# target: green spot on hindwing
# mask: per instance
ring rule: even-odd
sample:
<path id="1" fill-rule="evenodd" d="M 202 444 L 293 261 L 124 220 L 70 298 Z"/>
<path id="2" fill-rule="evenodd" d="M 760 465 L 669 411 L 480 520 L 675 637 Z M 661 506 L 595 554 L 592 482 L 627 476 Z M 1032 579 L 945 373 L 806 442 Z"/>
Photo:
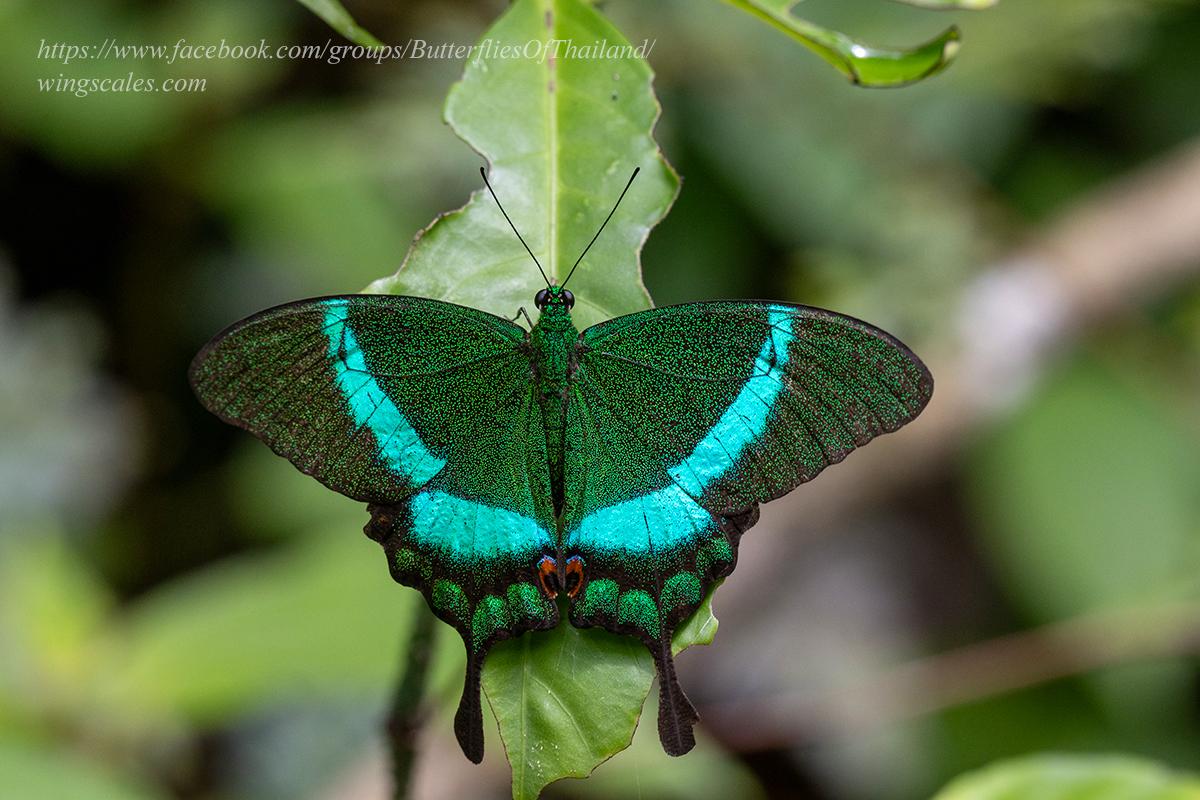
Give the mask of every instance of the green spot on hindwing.
<path id="1" fill-rule="evenodd" d="M 601 619 L 611 619 L 616 617 L 619 588 L 617 583 L 613 580 L 605 578 L 590 581 L 585 590 L 584 595 L 578 605 L 579 614 L 585 617 Z"/>
<path id="2" fill-rule="evenodd" d="M 658 609 L 652 597 L 646 591 L 638 589 L 632 589 L 621 594 L 618 603 L 618 624 L 625 624 L 634 626 L 647 634 L 650 638 L 655 639 L 659 638 L 660 629 Z"/>
<path id="3" fill-rule="evenodd" d="M 717 572 L 721 567 L 733 560 L 733 550 L 724 534 L 719 534 L 710 539 L 698 552 L 696 558 L 696 570 L 702 574 Z"/>
<path id="4" fill-rule="evenodd" d="M 480 600 L 472 619 L 472 647 L 478 649 L 498 631 L 511 625 L 511 619 L 509 608 L 504 599 L 496 595 L 488 595 Z"/>
<path id="5" fill-rule="evenodd" d="M 530 583 L 516 583 L 507 588 L 506 594 L 509 610 L 514 621 L 528 620 L 533 621 L 544 619 L 546 615 L 545 600 L 537 587 Z"/>
<path id="6" fill-rule="evenodd" d="M 693 572 L 683 571 L 674 575 L 665 582 L 660 597 L 662 610 L 665 614 L 679 607 L 688 607 L 698 604 L 701 599 L 701 584 L 699 578 Z"/>
<path id="7" fill-rule="evenodd" d="M 415 578 L 420 572 L 420 566 L 421 562 L 416 552 L 408 548 L 400 548 L 395 554 L 393 558 L 393 564 L 394 570 L 399 576 L 411 579 Z"/>
<path id="8" fill-rule="evenodd" d="M 446 579 L 439 579 L 434 582 L 431 594 L 432 604 L 435 610 L 446 616 L 450 617 L 459 625 L 464 625 L 470 618 L 470 610 L 469 603 L 464 591 L 458 584 Z"/>

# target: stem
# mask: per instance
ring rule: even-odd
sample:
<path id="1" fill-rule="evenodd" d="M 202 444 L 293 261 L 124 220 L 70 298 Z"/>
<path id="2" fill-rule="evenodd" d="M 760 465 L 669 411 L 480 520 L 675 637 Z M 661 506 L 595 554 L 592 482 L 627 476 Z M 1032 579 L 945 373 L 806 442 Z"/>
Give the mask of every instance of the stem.
<path id="1" fill-rule="evenodd" d="M 393 800 L 404 800 L 409 797 L 411 780 L 417 753 L 417 741 L 424 718 L 421 708 L 432 650 L 435 618 L 424 602 L 414 603 L 413 624 L 386 724 L 393 776 Z"/>

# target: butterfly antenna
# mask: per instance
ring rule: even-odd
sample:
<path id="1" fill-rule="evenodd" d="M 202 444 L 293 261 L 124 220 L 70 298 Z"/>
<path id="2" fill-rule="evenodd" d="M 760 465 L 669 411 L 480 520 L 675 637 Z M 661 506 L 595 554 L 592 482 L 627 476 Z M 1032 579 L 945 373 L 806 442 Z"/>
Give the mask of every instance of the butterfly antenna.
<path id="1" fill-rule="evenodd" d="M 566 278 L 561 285 L 565 287 L 571 276 L 588 251 L 598 238 L 613 215 L 614 215 L 622 200 L 640 171 L 640 167 L 636 167 L 629 179 L 626 186 L 620 195 L 616 203 L 592 239 L 588 244 L 568 273 Z"/>
<path id="2" fill-rule="evenodd" d="M 480 173 L 488 190 L 508 223 L 533 260 L 546 283 L 549 288 L 551 283 L 538 260 L 523 238 L 500 202 L 489 182 L 487 176 L 485 169 L 481 165 Z"/>

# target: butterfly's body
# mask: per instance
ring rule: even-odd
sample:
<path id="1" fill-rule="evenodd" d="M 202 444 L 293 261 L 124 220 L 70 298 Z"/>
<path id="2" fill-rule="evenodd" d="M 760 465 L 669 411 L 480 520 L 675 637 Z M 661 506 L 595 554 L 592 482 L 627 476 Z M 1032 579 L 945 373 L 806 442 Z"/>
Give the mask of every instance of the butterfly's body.
<path id="1" fill-rule="evenodd" d="M 531 374 L 538 389 L 538 400 L 546 433 L 546 443 L 552 499 L 556 517 L 561 516 L 563 505 L 565 435 L 568 405 L 570 401 L 569 382 L 571 378 L 573 351 L 579 342 L 579 332 L 572 322 L 569 309 L 562 303 L 543 308 L 529 335 Z"/>

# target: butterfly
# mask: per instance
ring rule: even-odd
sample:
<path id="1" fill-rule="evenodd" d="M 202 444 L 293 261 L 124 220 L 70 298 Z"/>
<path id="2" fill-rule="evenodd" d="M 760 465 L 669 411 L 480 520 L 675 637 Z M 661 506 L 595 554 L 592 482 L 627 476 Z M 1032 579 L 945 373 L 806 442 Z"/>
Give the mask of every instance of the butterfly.
<path id="1" fill-rule="evenodd" d="M 660 680 L 659 735 L 666 753 L 680 756 L 692 749 L 698 715 L 677 681 L 671 651 L 672 634 L 701 604 L 710 588 L 734 570 L 740 537 L 758 520 L 760 504 L 781 497 L 872 439 L 914 420 L 932 396 L 933 378 L 919 359 L 897 339 L 867 323 L 829 311 L 789 303 L 731 300 L 660 307 L 613 318 L 579 332 L 572 322 L 573 293 L 565 288 L 575 267 L 561 285 L 549 280 L 533 299 L 540 316 L 528 328 L 477 309 L 419 297 L 384 295 L 331 296 L 289 303 L 252 315 L 218 334 L 195 357 L 188 376 L 201 403 L 224 421 L 249 431 L 303 471 L 339 493 L 368 504 L 367 534 L 383 546 L 393 578 L 422 592 L 434 614 L 461 634 L 467 653 L 465 684 L 453 727 L 464 754 L 477 764 L 483 757 L 481 673 L 485 655 L 498 641 L 559 625 L 561 601 L 572 624 L 636 637 L 651 651 Z"/>

